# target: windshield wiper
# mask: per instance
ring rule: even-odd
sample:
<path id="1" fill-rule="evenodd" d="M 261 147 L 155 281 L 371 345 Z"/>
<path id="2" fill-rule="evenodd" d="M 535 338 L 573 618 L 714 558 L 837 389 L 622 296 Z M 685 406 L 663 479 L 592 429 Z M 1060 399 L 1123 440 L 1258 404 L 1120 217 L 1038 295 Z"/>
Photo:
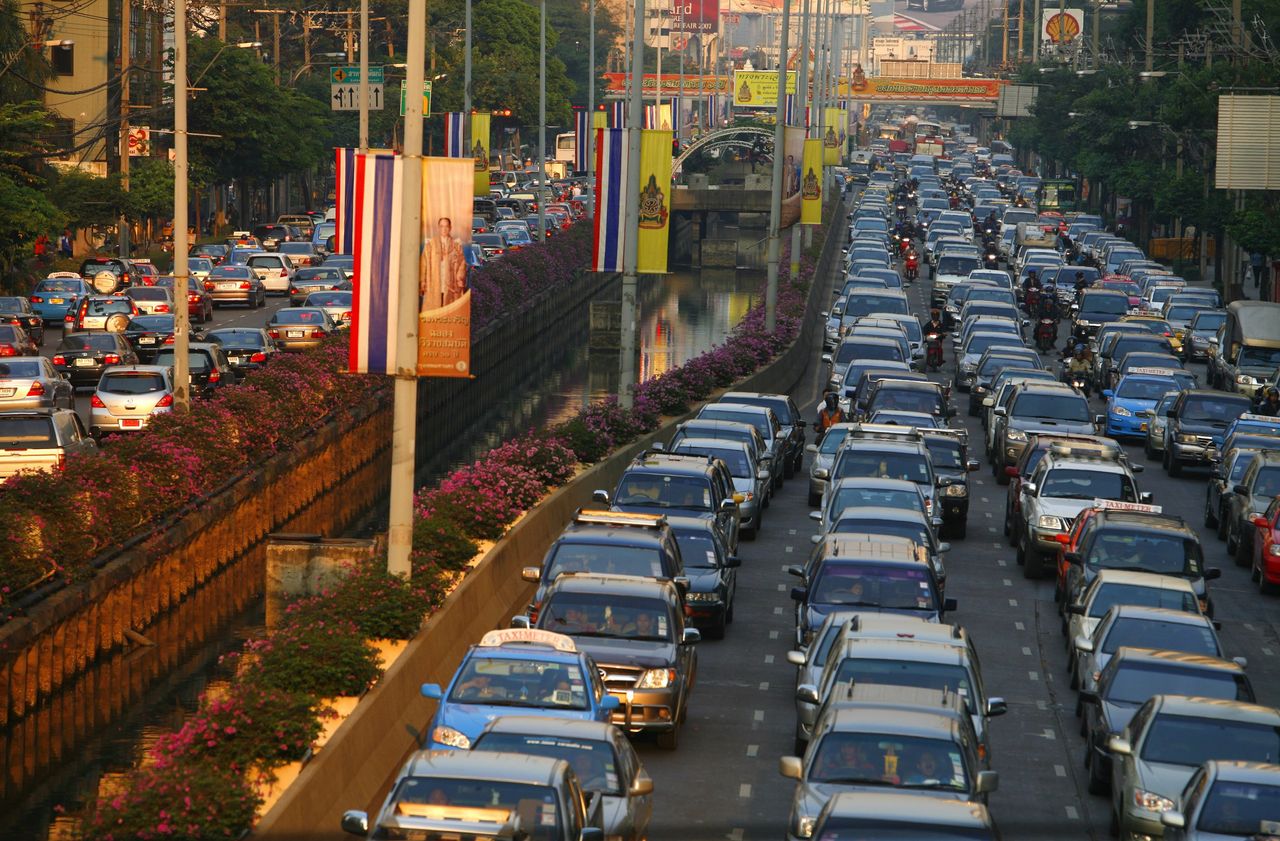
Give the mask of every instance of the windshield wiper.
<path id="1" fill-rule="evenodd" d="M 831 777 L 813 781 L 825 783 L 864 785 L 873 786 L 898 788 L 899 784 L 879 778 L 859 777 Z"/>
<path id="2" fill-rule="evenodd" d="M 1097 498 L 1097 494 L 1065 493 L 1057 493 L 1049 492 L 1044 495 L 1052 498 L 1090 500 Z"/>

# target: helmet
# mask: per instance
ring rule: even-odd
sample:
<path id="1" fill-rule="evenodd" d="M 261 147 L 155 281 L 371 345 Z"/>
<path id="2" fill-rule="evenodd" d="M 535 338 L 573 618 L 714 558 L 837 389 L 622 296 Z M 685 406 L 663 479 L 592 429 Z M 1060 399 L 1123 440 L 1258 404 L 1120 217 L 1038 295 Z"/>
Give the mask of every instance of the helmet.
<path id="1" fill-rule="evenodd" d="M 1087 348 L 1083 343 L 1075 345 L 1074 351 L 1077 355 L 1085 352 Z"/>
<path id="2" fill-rule="evenodd" d="M 1273 386 L 1266 390 L 1265 396 L 1267 400 L 1273 399 L 1280 398 L 1280 390 Z"/>
<path id="3" fill-rule="evenodd" d="M 830 408 L 835 408 L 838 399 L 835 392 L 827 392 L 824 397 L 825 404 Z"/>
<path id="4" fill-rule="evenodd" d="M 936 308 L 931 308 L 930 313 L 931 317 L 936 319 L 940 317 L 940 310 Z"/>

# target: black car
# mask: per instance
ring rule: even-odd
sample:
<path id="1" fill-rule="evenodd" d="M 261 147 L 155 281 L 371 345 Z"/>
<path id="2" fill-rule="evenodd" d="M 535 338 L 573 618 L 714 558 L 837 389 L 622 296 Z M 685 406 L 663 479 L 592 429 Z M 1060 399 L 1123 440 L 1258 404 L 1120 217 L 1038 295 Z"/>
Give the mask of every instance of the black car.
<path id="1" fill-rule="evenodd" d="M 772 409 L 782 428 L 779 436 L 785 441 L 783 468 L 783 478 L 789 478 L 802 468 L 806 442 L 804 431 L 808 423 L 801 418 L 800 411 L 790 396 L 783 394 L 748 392 L 729 392 L 722 395 L 718 402 L 760 406 Z"/>
<path id="2" fill-rule="evenodd" d="M 1171 478 L 1179 476 L 1184 465 L 1209 464 L 1223 443 L 1226 428 L 1237 418 L 1251 409 L 1251 399 L 1244 395 L 1213 390 L 1194 389 L 1183 391 L 1166 414 L 1168 419 L 1165 426 L 1164 466 Z"/>
<path id="3" fill-rule="evenodd" d="M 939 495 L 942 524 L 942 535 L 953 538 L 965 538 L 967 530 L 967 516 L 970 496 L 969 491 L 968 473 L 978 470 L 979 461 L 968 457 L 967 431 L 960 429 L 934 429 L 922 431 L 922 437 L 939 480 L 950 479 L 951 483 L 942 487 Z"/>
<path id="4" fill-rule="evenodd" d="M 210 331 L 202 335 L 203 341 L 217 344 L 221 346 L 230 364 L 241 378 L 248 372 L 262 367 L 267 364 L 277 352 L 275 344 L 262 328 L 224 328 Z"/>
<path id="5" fill-rule="evenodd" d="M 1101 325 L 1118 320 L 1129 312 L 1129 299 L 1126 293 L 1110 289 L 1089 289 L 1082 293 L 1079 308 L 1075 314 L 1072 325 L 1072 333 L 1077 341 L 1085 341 L 1095 335 Z"/>
<path id="6" fill-rule="evenodd" d="M 737 570 L 742 561 L 730 553 L 717 529 L 709 520 L 686 517 L 668 517 L 668 521 L 679 546 L 688 583 L 685 596 L 686 614 L 696 626 L 711 638 L 723 639 L 727 624 L 733 621 Z"/>
<path id="7" fill-rule="evenodd" d="M 26 297 L 16 296 L 0 297 L 0 323 L 14 324 L 23 328 L 37 345 L 43 344 L 44 336 L 44 319 L 32 309 L 30 301 Z"/>
<path id="8" fill-rule="evenodd" d="M 188 355 L 192 394 L 204 397 L 212 396 L 218 389 L 234 385 L 239 380 L 221 347 L 217 344 L 192 342 L 189 346 Z M 155 365 L 173 366 L 175 349 L 169 346 L 160 351 L 153 360 Z"/>
<path id="9" fill-rule="evenodd" d="M 171 315 L 140 315 L 132 317 L 124 333 L 127 341 L 132 345 L 141 361 L 149 363 L 160 349 L 173 343 L 175 328 L 175 317 Z"/>
<path id="10" fill-rule="evenodd" d="M 687 455 L 650 450 L 640 454 L 625 470 L 612 497 L 602 490 L 593 491 L 593 501 L 610 505 L 617 511 L 649 514 L 660 516 L 667 514 L 700 517 L 715 522 L 731 552 L 736 552 L 739 538 L 740 516 L 731 474 L 723 461 L 709 456 Z"/>
<path id="11" fill-rule="evenodd" d="M 70 380 L 73 386 L 82 387 L 96 386 L 104 369 L 109 366 L 139 364 L 140 360 L 133 348 L 122 334 L 102 332 L 74 333 L 64 335 L 51 360 L 56 369 Z"/>

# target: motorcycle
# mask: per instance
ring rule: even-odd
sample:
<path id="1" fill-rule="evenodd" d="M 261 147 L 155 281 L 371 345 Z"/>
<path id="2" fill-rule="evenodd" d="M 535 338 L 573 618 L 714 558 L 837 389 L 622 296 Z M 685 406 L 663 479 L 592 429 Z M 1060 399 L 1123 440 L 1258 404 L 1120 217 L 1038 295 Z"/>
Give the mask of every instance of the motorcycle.
<path id="1" fill-rule="evenodd" d="M 1064 368 L 1064 372 L 1061 380 L 1085 396 L 1086 398 L 1090 396 L 1091 387 L 1089 378 L 1086 374 L 1076 373 Z"/>
<path id="2" fill-rule="evenodd" d="M 1029 314 L 1037 312 L 1040 298 L 1040 290 L 1036 288 L 1031 288 L 1025 291 L 1024 300 L 1025 309 Z"/>
<path id="3" fill-rule="evenodd" d="M 918 277 L 919 262 L 918 257 L 915 252 L 909 252 L 905 259 L 905 277 L 907 281 L 915 281 Z"/>
<path id="4" fill-rule="evenodd" d="M 1038 349 L 1044 353 L 1052 349 L 1056 343 L 1057 337 L 1057 323 L 1054 319 L 1047 317 L 1041 317 L 1037 324 L 1035 332 L 1035 339 Z"/>
<path id="5" fill-rule="evenodd" d="M 943 359 L 942 336 L 937 333 L 931 333 L 926 336 L 926 369 L 939 370 L 943 363 Z"/>
<path id="6" fill-rule="evenodd" d="M 989 269 L 997 269 L 999 262 L 999 252 L 995 250 L 987 250 L 984 254 L 984 266 Z"/>

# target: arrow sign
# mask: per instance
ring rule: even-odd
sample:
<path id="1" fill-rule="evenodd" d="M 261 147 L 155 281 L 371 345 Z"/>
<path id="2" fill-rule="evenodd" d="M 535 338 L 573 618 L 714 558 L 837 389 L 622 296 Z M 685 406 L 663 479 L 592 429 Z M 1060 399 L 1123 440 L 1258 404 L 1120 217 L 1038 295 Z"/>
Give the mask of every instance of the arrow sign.
<path id="1" fill-rule="evenodd" d="M 330 66 L 330 77 L 331 85 L 346 84 L 358 85 L 361 79 L 360 68 L 357 64 L 353 66 Z M 384 83 L 384 66 L 369 66 L 369 85 L 380 85 Z"/>
<path id="2" fill-rule="evenodd" d="M 331 110 L 338 111 L 359 111 L 360 88 L 359 84 L 345 83 L 343 84 L 331 84 Z M 369 110 L 383 110 L 383 85 L 379 83 L 368 84 Z"/>

